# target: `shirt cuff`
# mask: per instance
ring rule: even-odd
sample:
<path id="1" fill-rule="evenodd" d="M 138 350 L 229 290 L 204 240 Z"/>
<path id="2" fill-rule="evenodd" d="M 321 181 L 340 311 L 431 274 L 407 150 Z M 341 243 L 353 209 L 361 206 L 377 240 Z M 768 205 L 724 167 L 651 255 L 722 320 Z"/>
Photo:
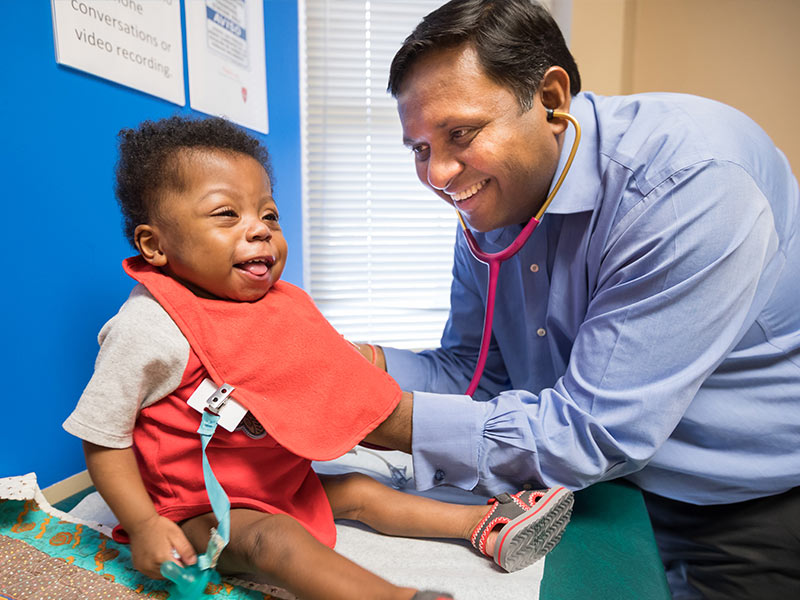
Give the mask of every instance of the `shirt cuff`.
<path id="1" fill-rule="evenodd" d="M 412 454 L 416 489 L 423 491 L 442 485 L 448 485 L 471 491 L 478 483 L 478 460 L 479 446 L 483 440 L 483 426 L 486 416 L 486 403 L 476 402 L 468 396 L 439 394 L 415 391 L 413 403 Z"/>

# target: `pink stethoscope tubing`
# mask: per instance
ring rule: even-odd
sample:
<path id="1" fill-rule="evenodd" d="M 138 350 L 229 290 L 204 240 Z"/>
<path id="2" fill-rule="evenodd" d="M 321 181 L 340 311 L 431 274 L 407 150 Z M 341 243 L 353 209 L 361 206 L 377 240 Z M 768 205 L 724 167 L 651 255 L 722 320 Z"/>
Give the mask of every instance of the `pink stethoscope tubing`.
<path id="1" fill-rule="evenodd" d="M 580 123 L 570 113 L 548 110 L 548 120 L 555 118 L 562 118 L 571 122 L 575 129 L 575 136 L 569 156 L 555 185 L 536 215 L 532 217 L 512 243 L 504 249 L 495 253 L 487 253 L 482 251 L 470 230 L 467 227 L 460 213 L 457 213 L 468 247 L 475 258 L 488 266 L 489 276 L 483 330 L 478 358 L 472 379 L 465 395 L 473 395 L 477 388 L 485 367 L 492 330 L 497 282 L 501 263 L 513 257 L 527 241 L 540 222 L 547 208 L 555 196 L 571 166 L 581 137 Z"/>

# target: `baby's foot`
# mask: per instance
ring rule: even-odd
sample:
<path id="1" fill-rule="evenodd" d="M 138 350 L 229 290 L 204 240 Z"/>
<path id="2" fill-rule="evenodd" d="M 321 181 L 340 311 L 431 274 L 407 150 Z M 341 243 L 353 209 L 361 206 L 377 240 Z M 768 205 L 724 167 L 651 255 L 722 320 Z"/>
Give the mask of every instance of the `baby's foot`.
<path id="1" fill-rule="evenodd" d="M 534 563 L 545 555 L 558 543 L 569 520 L 574 500 L 572 493 L 561 486 L 547 490 L 535 491 L 521 491 L 512 495 L 504 493 L 494 497 L 489 502 L 492 507 L 473 531 L 470 540 L 474 547 L 487 556 L 492 556 L 497 564 L 507 571 L 515 571 Z"/>

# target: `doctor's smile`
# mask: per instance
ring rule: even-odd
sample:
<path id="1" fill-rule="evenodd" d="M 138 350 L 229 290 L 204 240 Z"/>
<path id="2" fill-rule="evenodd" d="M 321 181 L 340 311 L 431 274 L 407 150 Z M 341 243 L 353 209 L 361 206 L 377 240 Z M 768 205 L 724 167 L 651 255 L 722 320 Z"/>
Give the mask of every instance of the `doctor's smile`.
<path id="1" fill-rule="evenodd" d="M 490 182 L 488 178 L 477 183 L 462 191 L 454 193 L 447 192 L 450 196 L 452 200 L 461 206 L 465 200 L 467 200 L 478 193 L 481 190 Z"/>

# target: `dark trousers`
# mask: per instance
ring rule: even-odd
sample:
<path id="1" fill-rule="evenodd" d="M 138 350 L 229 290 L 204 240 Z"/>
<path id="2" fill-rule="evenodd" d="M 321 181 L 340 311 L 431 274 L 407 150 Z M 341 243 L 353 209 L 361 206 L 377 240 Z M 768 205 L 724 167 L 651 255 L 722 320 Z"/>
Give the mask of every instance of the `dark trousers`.
<path id="1" fill-rule="evenodd" d="M 800 486 L 781 494 L 727 505 L 699 506 L 668 499 L 648 492 L 643 493 L 674 600 L 705 599 L 751 599 L 755 600 L 800 599 Z"/>

